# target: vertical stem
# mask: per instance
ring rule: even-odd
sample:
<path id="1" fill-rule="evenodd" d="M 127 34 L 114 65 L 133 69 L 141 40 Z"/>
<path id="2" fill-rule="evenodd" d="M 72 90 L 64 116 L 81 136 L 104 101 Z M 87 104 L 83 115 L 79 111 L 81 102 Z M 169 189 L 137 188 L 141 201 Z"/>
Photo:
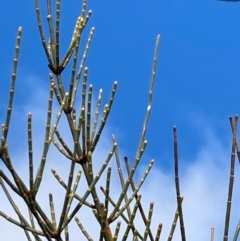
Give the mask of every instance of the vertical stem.
<path id="1" fill-rule="evenodd" d="M 32 141 L 32 117 L 31 113 L 29 113 L 28 118 L 28 145 L 29 161 L 29 182 L 30 190 L 33 190 L 34 181 L 33 176 L 33 158 Z"/>
<path id="2" fill-rule="evenodd" d="M 60 0 L 57 0 L 56 11 L 56 66 L 59 66 L 59 48 L 60 42 L 59 44 L 60 39 L 59 41 L 60 29 L 60 3 L 61 5 Z"/>
<path id="3" fill-rule="evenodd" d="M 10 96 L 8 104 L 7 113 L 5 124 L 3 130 L 3 136 L 6 141 L 7 139 L 7 138 L 9 127 L 11 117 L 13 101 L 15 88 L 16 79 L 18 62 L 19 56 L 20 45 L 21 41 L 22 31 L 22 27 L 19 27 L 18 29 L 16 45 L 15 50 L 14 60 L 12 74 L 12 79 L 10 91 Z"/>
<path id="4" fill-rule="evenodd" d="M 234 178 L 235 160 L 236 139 L 237 125 L 238 120 L 238 116 L 235 116 L 234 121 L 231 116 L 230 118 L 230 122 L 233 126 L 232 146 L 231 157 L 230 175 L 229 180 L 229 184 L 228 195 L 226 213 L 225 222 L 224 235 L 223 240 L 226 241 L 228 240 L 229 225 L 231 210 L 232 197 Z"/>
<path id="5" fill-rule="evenodd" d="M 175 177 L 175 181 L 176 191 L 178 207 L 179 216 L 180 224 L 180 228 L 182 241 L 186 241 L 185 231 L 184 227 L 184 223 L 182 209 L 181 201 L 180 188 L 179 180 L 178 167 L 178 150 L 177 133 L 177 129 L 174 125 L 173 129 L 174 141 L 174 161 Z"/>

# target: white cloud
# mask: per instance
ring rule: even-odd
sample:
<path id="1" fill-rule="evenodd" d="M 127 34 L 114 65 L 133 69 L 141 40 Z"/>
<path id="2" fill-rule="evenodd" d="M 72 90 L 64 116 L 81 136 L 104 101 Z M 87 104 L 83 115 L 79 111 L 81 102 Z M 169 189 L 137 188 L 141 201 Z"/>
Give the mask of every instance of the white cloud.
<path id="1" fill-rule="evenodd" d="M 184 217 L 187 240 L 206 240 L 210 239 L 210 231 L 211 227 L 216 227 L 215 240 L 222 238 L 223 232 L 225 215 L 230 163 L 230 148 L 223 146 L 221 141 L 217 138 L 208 126 L 205 126 L 203 131 L 204 143 L 199 149 L 193 160 L 180 160 L 180 175 L 181 193 L 184 197 L 183 206 Z M 150 201 L 155 201 L 152 225 L 153 234 L 155 235 L 158 223 L 163 223 L 163 228 L 161 240 L 165 240 L 168 236 L 176 209 L 176 202 L 174 182 L 174 178 L 172 174 L 166 174 L 160 166 L 155 165 L 139 193 L 143 195 L 142 202 L 146 216 L 148 211 Z M 18 129 L 20 125 L 26 127 L 27 114 L 29 111 L 33 111 L 34 151 L 35 171 L 40 160 L 43 140 L 44 138 L 44 129 L 46 117 L 46 99 L 48 95 L 38 84 L 38 91 L 34 90 L 34 86 L 31 86 L 32 90 L 31 102 L 27 105 L 14 110 L 18 113 L 18 118 L 12 124 Z M 49 214 L 48 193 L 53 192 L 56 210 L 58 218 L 60 213 L 64 191 L 50 172 L 50 168 L 54 168 L 66 182 L 68 174 L 70 162 L 56 152 L 55 147 L 51 146 L 40 193 L 39 192 L 38 200 L 47 214 Z M 28 184 L 28 165 L 27 142 L 25 138 L 20 144 L 21 148 L 14 149 L 11 147 L 13 162 L 24 181 Z M 111 147 L 111 138 L 110 134 L 115 131 L 107 128 L 104 133 L 101 139 L 98 147 L 94 155 L 94 159 L 95 174 L 105 159 Z M 25 241 L 26 237 L 21 229 L 8 222 L 4 219 L 0 217 L 0 235 L 3 240 L 14 240 Z M 91 211 L 84 208 L 77 215 L 85 226 L 86 230 L 90 233 L 94 240 L 98 240 L 98 225 L 94 220 Z M 236 175 L 235 183 L 237 188 L 234 189 L 232 220 L 230 224 L 230 238 L 233 237 L 234 232 L 239 216 L 239 210 L 236 205 L 237 201 L 240 197 L 237 191 L 239 180 L 238 174 Z M 116 167 L 113 159 L 110 164 L 113 168 L 111 189 L 110 190 L 112 198 L 116 201 L 120 193 L 120 189 Z M 12 217 L 16 217 L 1 188 L 0 191 L 0 209 Z M 70 241 L 80 240 L 82 234 L 74 220 L 70 228 Z M 86 187 L 83 174 L 77 191 L 83 194 Z M 20 199 L 16 198 L 17 204 L 26 216 L 28 214 L 24 204 Z M 141 218 L 137 214 L 136 221 L 136 225 L 143 232 L 144 228 Z M 70 143 L 71 139 L 66 128 L 61 128 L 61 132 Z M 138 178 L 144 173 L 146 165 L 140 164 L 138 172 Z M 175 234 L 173 240 L 180 240 L 179 224 L 177 225 Z M 105 186 L 105 180 L 103 177 L 97 187 L 101 185 Z M 238 173 L 238 161 L 236 161 L 236 172 Z M 111 227 L 114 233 L 115 222 Z M 14 138 L 14 134 L 10 133 L 10 138 Z M 26 128 L 19 130 L 26 133 Z M 124 230 L 124 226 L 122 221 L 122 234 Z M 63 127 L 63 122 L 59 125 Z"/>

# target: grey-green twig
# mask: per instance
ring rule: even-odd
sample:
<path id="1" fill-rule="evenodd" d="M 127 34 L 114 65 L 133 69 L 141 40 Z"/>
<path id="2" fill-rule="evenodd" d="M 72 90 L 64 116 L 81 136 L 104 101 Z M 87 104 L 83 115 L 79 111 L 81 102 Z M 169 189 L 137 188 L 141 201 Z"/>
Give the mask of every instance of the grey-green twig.
<path id="1" fill-rule="evenodd" d="M 178 171 L 178 146 L 177 133 L 177 129 L 174 125 L 173 129 L 174 143 L 174 162 L 175 180 L 175 184 L 177 200 L 178 207 L 178 211 L 180 223 L 180 227 L 181 237 L 182 241 L 186 241 L 186 237 L 185 233 L 184 222 L 182 208 L 181 202 L 182 203 L 180 192 L 179 176 Z"/>

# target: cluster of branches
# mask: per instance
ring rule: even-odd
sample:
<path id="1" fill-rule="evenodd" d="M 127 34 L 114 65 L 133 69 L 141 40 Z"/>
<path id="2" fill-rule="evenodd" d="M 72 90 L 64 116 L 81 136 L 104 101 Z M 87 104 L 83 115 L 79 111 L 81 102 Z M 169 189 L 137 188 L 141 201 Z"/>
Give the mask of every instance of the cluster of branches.
<path id="1" fill-rule="evenodd" d="M 22 30 L 20 26 L 17 36 L 10 92 L 5 124 L 2 125 L 2 134 L 0 150 L 0 158 L 10 172 L 12 180 L 0 169 L 0 184 L 19 219 L 18 221 L 1 211 L 0 215 L 9 221 L 23 229 L 28 240 L 32 240 L 32 235 L 37 241 L 41 241 L 43 237 L 50 241 L 54 239 L 58 241 L 69 240 L 68 224 L 74 219 L 82 232 L 89 241 L 94 240 L 83 226 L 80 220 L 76 215 L 81 208 L 85 206 L 92 210 L 100 227 L 99 241 L 113 241 L 118 239 L 121 222 L 118 220 L 114 233 L 110 227 L 112 223 L 120 218 L 127 224 L 122 240 L 128 240 L 130 231 L 134 240 L 159 240 L 162 228 L 162 222 L 158 226 L 155 237 L 150 227 L 154 203 L 150 203 L 147 216 L 144 211 L 141 202 L 141 197 L 138 193 L 153 165 L 153 159 L 149 164 L 138 185 L 134 183 L 133 178 L 147 144 L 145 137 L 152 106 L 153 90 L 155 77 L 160 36 L 157 37 L 155 49 L 149 93 L 147 110 L 133 166 L 130 167 L 127 156 L 124 160 L 127 174 L 127 180 L 124 179 L 116 138 L 112 136 L 113 141 L 112 148 L 98 173 L 94 176 L 92 156 L 100 139 L 101 135 L 110 113 L 117 87 L 117 81 L 113 86 L 109 101 L 104 107 L 101 119 L 99 117 L 102 100 L 102 90 L 99 91 L 95 112 L 92 107 L 92 98 L 93 86 L 87 84 L 88 78 L 88 68 L 84 65 L 94 32 L 94 27 L 90 31 L 82 58 L 79 65 L 79 46 L 83 31 L 90 18 L 92 12 L 87 10 L 87 0 L 83 0 L 81 13 L 77 20 L 69 47 L 61 61 L 60 58 L 60 0 L 56 0 L 56 17 L 53 25 L 51 0 L 47 0 L 47 19 L 49 31 L 49 41 L 45 39 L 38 0 L 35 0 L 36 12 L 39 30 L 42 42 L 51 72 L 49 76 L 50 84 L 44 145 L 41 160 L 35 176 L 34 176 L 32 130 L 32 114 L 28 114 L 28 140 L 29 172 L 29 185 L 25 184 L 13 166 L 10 154 L 8 150 L 8 135 L 12 111 Z M 65 196 L 59 220 L 56 220 L 53 195 L 49 193 L 50 213 L 50 219 L 36 199 L 42 180 L 48 153 L 51 142 L 65 158 L 70 160 L 71 165 L 68 179 L 65 183 L 56 171 L 52 170 L 54 176 L 65 190 Z M 173 127 L 174 147 L 175 184 L 176 188 L 177 206 L 168 240 L 172 239 L 177 222 L 179 218 L 182 241 L 186 241 L 182 205 L 183 198 L 180 193 L 178 169 L 178 155 L 177 128 Z M 230 119 L 233 134 L 231 166 L 231 170 L 224 236 L 224 241 L 228 240 L 228 234 L 234 174 L 235 153 L 237 149 L 238 159 L 240 154 L 236 136 L 237 126 L 237 117 Z M 108 162 L 115 156 L 122 190 L 116 202 L 110 196 L 111 170 Z M 65 115 L 74 144 L 72 148 L 65 142 L 58 127 L 59 120 Z M 7 189 L 6 184 L 24 201 L 29 211 L 29 221 L 24 217 Z M 62 80 L 62 73 L 72 58 L 72 68 L 67 92 Z M 99 193 L 96 189 L 96 185 L 107 167 L 106 186 L 100 188 L 105 197 L 103 201 L 100 201 Z M 88 186 L 84 194 L 80 197 L 77 193 L 77 188 L 83 171 Z M 141 233 L 135 225 L 134 221 L 137 211 L 139 211 L 145 225 L 145 230 Z M 75 108 L 75 102 L 81 78 L 82 79 L 81 98 L 81 108 L 78 114 Z M 52 124 L 52 112 L 54 96 L 60 107 L 54 122 Z M 80 167 L 74 181 L 74 173 L 78 163 Z M 239 223 L 233 240 L 237 239 L 240 224 Z M 88 196 L 92 196 L 93 204 L 87 201 Z M 132 191 L 131 196 L 126 195 L 130 187 Z M 76 206 L 72 207 L 74 198 L 78 202 Z M 135 200 L 133 211 L 129 206 Z M 213 240 L 214 229 L 212 229 L 211 240 Z M 112 204 L 112 211 L 108 208 Z M 63 232 L 65 237 L 61 237 Z"/>
<path id="2" fill-rule="evenodd" d="M 91 234 L 87 233 L 79 219 L 75 216 L 84 204 L 92 210 L 100 227 L 100 240 L 117 240 L 121 222 L 117 223 L 114 235 L 109 226 L 120 217 L 128 224 L 125 231 L 123 240 L 128 239 L 128 234 L 131 230 L 135 239 L 147 240 L 149 234 L 154 241 L 150 226 L 153 204 L 150 205 L 148 219 L 144 213 L 140 200 L 141 196 L 137 194 L 153 165 L 153 159 L 149 164 L 139 184 L 135 185 L 132 180 L 147 144 L 145 135 L 151 110 L 154 81 L 155 77 L 160 36 L 157 37 L 147 111 L 141 136 L 133 167 L 130 168 L 127 157 L 125 159 L 128 175 L 127 181 L 123 177 L 116 139 L 114 135 L 112 148 L 98 173 L 94 176 L 92 156 L 101 136 L 112 106 L 117 86 L 117 81 L 113 86 L 109 101 L 105 106 L 101 118 L 99 118 L 102 99 L 102 90 L 100 89 L 96 106 L 94 113 L 92 106 L 92 85 L 87 86 L 88 72 L 85 62 L 94 31 L 93 27 L 90 32 L 80 64 L 78 63 L 80 39 L 92 12 L 87 10 L 87 0 L 83 1 L 81 13 L 76 22 L 69 48 L 61 61 L 60 58 L 60 0 L 56 0 L 56 17 L 54 25 L 52 17 L 52 5 L 50 0 L 47 1 L 47 19 L 49 30 L 49 42 L 45 38 L 41 16 L 39 2 L 35 0 L 36 13 L 41 39 L 51 72 L 49 76 L 50 82 L 45 137 L 42 157 L 36 174 L 34 177 L 32 130 L 32 114 L 28 114 L 28 142 L 29 164 L 29 186 L 23 182 L 20 176 L 14 168 L 8 148 L 8 135 L 12 111 L 19 53 L 22 31 L 21 26 L 18 31 L 9 101 L 5 123 L 2 127 L 0 157 L 12 176 L 13 181 L 0 169 L 0 183 L 8 199 L 19 219 L 19 222 L 1 211 L 0 215 L 16 225 L 23 228 L 28 240 L 31 240 L 30 232 L 36 240 L 41 240 L 41 236 L 49 240 L 63 240 L 60 234 L 65 233 L 65 241 L 69 240 L 68 226 L 74 217 L 81 230 L 88 240 L 92 240 Z M 53 198 L 53 194 L 49 194 L 51 214 L 50 220 L 38 202 L 37 198 L 46 164 L 47 156 L 51 142 L 63 156 L 71 161 L 70 173 L 67 182 L 63 181 L 56 171 L 52 170 L 55 177 L 66 190 L 59 221 L 56 220 Z M 105 200 L 101 203 L 96 187 L 97 183 L 114 155 L 116 157 L 122 188 L 118 199 L 115 203 L 110 196 L 110 187 L 111 169 L 109 166 L 107 172 L 106 187 L 101 189 L 105 196 Z M 59 121 L 64 112 L 74 144 L 73 149 L 65 142 L 58 127 Z M 23 199 L 29 210 L 30 222 L 24 216 L 19 209 L 8 191 L 6 184 L 19 196 Z M 142 216 L 146 226 L 145 234 L 140 234 L 133 224 L 137 209 L 141 210 Z M 62 73 L 72 58 L 72 69 L 67 92 L 62 79 Z M 77 187 L 83 171 L 88 187 L 82 198 L 76 193 Z M 81 107 L 78 116 L 75 106 L 77 91 L 82 78 Z M 52 110 L 54 97 L 59 105 L 59 110 L 55 120 L 52 124 Z M 73 175 L 78 163 L 80 168 L 75 180 Z M 130 211 L 130 203 L 136 198 L 134 210 Z M 131 197 L 127 197 L 127 191 L 131 185 L 132 191 Z M 161 228 L 160 224 L 155 240 L 159 239 Z M 79 202 L 76 206 L 72 207 L 73 198 Z M 90 194 L 94 203 L 86 201 Z M 113 205 L 113 211 L 109 213 L 109 205 Z M 127 210 L 128 217 L 123 213 Z M 37 229 L 36 223 L 41 228 Z"/>

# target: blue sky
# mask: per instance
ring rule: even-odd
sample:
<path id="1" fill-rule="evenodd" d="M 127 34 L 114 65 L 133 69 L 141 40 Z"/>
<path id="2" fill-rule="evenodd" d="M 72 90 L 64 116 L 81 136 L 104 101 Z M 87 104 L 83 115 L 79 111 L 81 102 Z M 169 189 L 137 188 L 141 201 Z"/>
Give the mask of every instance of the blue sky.
<path id="1" fill-rule="evenodd" d="M 229 3 L 210 0 L 189 0 L 181 1 L 177 0 L 161 1 L 156 0 L 142 1 L 110 0 L 112 1 L 89 1 L 88 7 L 94 11 L 85 31 L 84 43 L 92 25 L 96 28 L 86 64 L 89 68 L 89 82 L 94 84 L 94 92 L 96 98 L 100 87 L 104 89 L 105 103 L 109 96 L 112 85 L 116 79 L 119 83 L 117 93 L 105 134 L 108 139 L 111 134 L 115 134 L 122 150 L 121 155 L 133 158 L 136 150 L 147 105 L 148 92 L 155 42 L 157 34 L 161 34 L 161 40 L 153 103 L 153 108 L 147 135 L 148 145 L 145 159 L 147 163 L 153 157 L 156 161 L 156 166 L 166 173 L 173 179 L 173 162 L 172 125 L 178 126 L 179 146 L 182 166 L 183 179 L 188 177 L 188 171 L 200 162 L 207 165 L 207 161 L 202 160 L 209 158 L 214 164 L 214 168 L 221 167 L 228 173 L 230 150 L 231 132 L 228 117 L 238 113 L 240 101 L 238 97 L 239 82 L 240 48 L 240 3 Z M 47 61 L 40 41 L 34 7 L 34 1 L 19 1 L 14 0 L 4 2 L 4 7 L 0 7 L 1 41 L 0 53 L 2 61 L 0 67 L 1 74 L 0 89 L 0 122 L 4 122 L 13 58 L 17 27 L 23 26 L 23 35 L 18 69 L 17 88 L 14 105 L 15 111 L 15 118 L 19 118 L 25 123 L 27 116 L 19 116 L 23 112 L 35 111 L 27 107 L 43 109 L 46 105 L 46 99 L 41 100 L 41 96 L 49 86 Z M 67 49 L 74 25 L 81 8 L 81 1 L 73 0 L 70 5 L 67 1 L 62 1 L 61 57 Z M 11 138 L 14 139 L 14 130 L 17 135 L 26 135 L 25 130 L 16 123 L 12 127 Z M 44 11 L 46 1 L 40 1 L 43 20 L 46 15 Z M 28 143 L 11 140 L 22 148 Z M 45 21 L 44 29 L 47 34 L 47 25 Z M 69 75 L 65 74 L 65 84 Z"/>

